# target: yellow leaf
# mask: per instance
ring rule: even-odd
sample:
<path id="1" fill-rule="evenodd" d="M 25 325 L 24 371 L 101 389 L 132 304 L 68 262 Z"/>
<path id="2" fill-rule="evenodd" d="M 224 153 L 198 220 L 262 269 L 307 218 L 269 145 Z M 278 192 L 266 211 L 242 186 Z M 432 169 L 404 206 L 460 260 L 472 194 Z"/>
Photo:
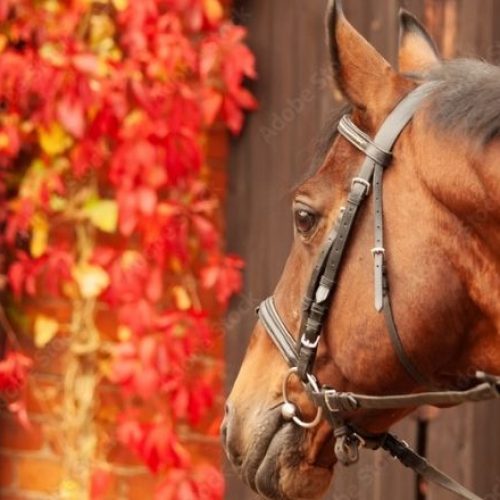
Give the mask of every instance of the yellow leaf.
<path id="1" fill-rule="evenodd" d="M 78 286 L 73 282 L 71 281 L 67 281 L 62 283 L 62 291 L 65 297 L 67 297 L 71 299 L 73 299 L 77 298 L 79 294 L 78 290 Z"/>
<path id="2" fill-rule="evenodd" d="M 87 264 L 80 264 L 73 269 L 73 276 L 79 288 L 82 297 L 87 298 L 95 298 L 106 289 L 109 284 L 109 277 L 105 270 L 98 266 Z"/>
<path id="3" fill-rule="evenodd" d="M 123 342 L 130 340 L 132 336 L 132 332 L 130 328 L 126 327 L 127 326 L 120 325 L 117 330 L 117 335 L 119 340 Z"/>
<path id="4" fill-rule="evenodd" d="M 41 129 L 39 132 L 39 140 L 42 148 L 45 153 L 51 156 L 56 156 L 67 150 L 72 144 L 71 138 L 67 135 L 62 127 L 57 123 L 53 123 L 49 129 Z"/>
<path id="5" fill-rule="evenodd" d="M 32 224 L 32 235 L 30 243 L 30 252 L 33 257 L 37 258 L 41 256 L 45 253 L 47 247 L 49 227 L 46 218 L 39 214 L 34 217 Z"/>
<path id="6" fill-rule="evenodd" d="M 64 198 L 56 194 L 53 194 L 50 199 L 50 207 L 53 211 L 58 212 L 60 212 L 64 210 L 67 206 L 67 200 Z"/>
<path id="7" fill-rule="evenodd" d="M 90 32 L 91 32 L 90 40 L 92 45 L 95 46 L 106 40 L 111 40 L 115 34 L 115 25 L 112 21 L 109 16 L 104 14 L 100 15 L 94 14 L 91 18 L 90 22 L 91 28 Z"/>
<path id="8" fill-rule="evenodd" d="M 47 0 L 44 5 L 45 10 L 51 13 L 56 13 L 60 11 L 61 7 L 60 2 L 57 1 L 59 0 Z"/>
<path id="9" fill-rule="evenodd" d="M 39 50 L 39 54 L 43 60 L 44 59 L 50 63 L 55 66 L 61 67 L 66 63 L 66 59 L 60 49 L 56 44 L 49 42 L 42 44 Z"/>
<path id="10" fill-rule="evenodd" d="M 176 257 L 172 257 L 170 260 L 170 265 L 171 269 L 174 273 L 178 274 L 182 273 L 183 269 L 183 267 L 181 261 Z"/>
<path id="11" fill-rule="evenodd" d="M 111 378 L 113 374 L 114 366 L 113 362 L 109 359 L 102 359 L 97 362 L 99 369 L 99 373 L 105 376 L 105 377 L 109 377 Z M 102 411 L 103 407 L 102 405 L 100 411 Z"/>
<path id="12" fill-rule="evenodd" d="M 125 10 L 128 6 L 128 0 L 113 0 L 113 3 L 116 9 L 119 11 Z"/>
<path id="13" fill-rule="evenodd" d="M 4 51 L 8 44 L 8 37 L 4 34 L 0 34 L 0 53 L 2 53 Z"/>
<path id="14" fill-rule="evenodd" d="M 124 251 L 121 257 L 121 264 L 124 269 L 128 269 L 136 265 L 141 257 L 139 253 L 133 250 L 128 250 Z"/>
<path id="15" fill-rule="evenodd" d="M 180 286 L 174 286 L 172 291 L 177 308 L 181 310 L 186 310 L 190 309 L 192 304 L 191 299 L 186 289 Z"/>
<path id="16" fill-rule="evenodd" d="M 84 494 L 81 487 L 76 480 L 70 479 L 64 479 L 61 483 L 59 490 L 61 500 L 74 500 L 78 498 L 83 498 Z"/>
<path id="17" fill-rule="evenodd" d="M 36 347 L 41 348 L 45 347 L 54 337 L 58 331 L 60 326 L 58 322 L 52 318 L 46 316 L 42 314 L 36 316 L 34 323 L 34 340 Z"/>
<path id="18" fill-rule="evenodd" d="M 212 21 L 216 21 L 221 19 L 223 15 L 223 9 L 221 5 L 219 0 L 204 0 L 204 8 L 208 19 Z"/>
<path id="19" fill-rule="evenodd" d="M 10 142 L 9 137 L 6 133 L 2 132 L 1 134 L 0 132 L 0 149 L 5 149 L 9 146 Z"/>
<path id="20" fill-rule="evenodd" d="M 118 207 L 116 202 L 112 200 L 92 200 L 86 204 L 83 210 L 86 215 L 94 226 L 105 232 L 112 233 L 116 232 L 118 220 Z"/>

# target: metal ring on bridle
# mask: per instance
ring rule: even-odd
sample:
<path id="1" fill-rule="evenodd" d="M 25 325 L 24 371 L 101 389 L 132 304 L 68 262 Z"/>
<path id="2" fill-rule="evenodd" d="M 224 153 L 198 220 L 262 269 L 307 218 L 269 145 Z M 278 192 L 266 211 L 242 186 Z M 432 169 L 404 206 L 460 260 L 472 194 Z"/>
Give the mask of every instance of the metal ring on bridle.
<path id="1" fill-rule="evenodd" d="M 287 387 L 290 377 L 298 372 L 297 368 L 293 366 L 288 372 L 283 381 L 283 385 L 282 387 L 284 403 L 282 407 L 282 414 L 284 419 L 291 420 L 300 427 L 307 429 L 313 428 L 319 424 L 322 418 L 322 407 L 318 407 L 316 417 L 310 422 L 305 422 L 296 415 L 297 411 L 296 405 L 289 400 L 287 394 Z M 319 389 L 316 380 L 312 375 L 308 374 L 308 382 L 315 392 L 319 392 Z"/>

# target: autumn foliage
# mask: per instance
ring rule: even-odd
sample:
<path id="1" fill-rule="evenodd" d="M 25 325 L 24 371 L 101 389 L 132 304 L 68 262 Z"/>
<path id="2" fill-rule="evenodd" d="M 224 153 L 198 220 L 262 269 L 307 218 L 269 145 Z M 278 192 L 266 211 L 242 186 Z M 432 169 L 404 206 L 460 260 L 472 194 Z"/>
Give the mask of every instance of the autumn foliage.
<path id="1" fill-rule="evenodd" d="M 245 31 L 227 20 L 227 6 L 219 0 L 40 0 L 0 0 L 0 194 L 5 202 L 0 205 L 0 222 L 5 226 L 1 243 L 9 255 L 8 286 L 17 303 L 27 297 L 59 297 L 70 303 L 74 314 L 70 326 L 46 315 L 39 315 L 28 330 L 37 348 L 43 348 L 59 335 L 70 339 L 78 362 L 94 363 L 98 380 L 108 380 L 120 388 L 123 405 L 116 419 L 116 438 L 136 453 L 153 472 L 161 475 L 156 497 L 163 499 L 221 498 L 223 483 L 219 472 L 208 465 L 193 464 L 178 432 L 181 427 L 196 425 L 212 407 L 220 381 L 221 365 L 204 363 L 199 354 L 210 347 L 223 328 L 214 320 L 213 307 L 220 316 L 232 295 L 240 289 L 242 261 L 223 252 L 220 201 L 213 191 L 205 150 L 207 130 L 216 123 L 237 134 L 241 129 L 244 111 L 255 108 L 254 98 L 243 86 L 245 78 L 255 78 L 253 57 L 243 42 Z M 32 362 L 18 350 L 11 335 L 6 359 L 0 363 L 0 389 L 20 389 Z M 96 317 L 101 310 L 109 311 L 116 325 L 114 338 L 102 338 Z M 94 497 L 107 481 L 98 470 L 91 481 Z M 13 409 L 22 413 L 22 402 L 10 401 Z"/>

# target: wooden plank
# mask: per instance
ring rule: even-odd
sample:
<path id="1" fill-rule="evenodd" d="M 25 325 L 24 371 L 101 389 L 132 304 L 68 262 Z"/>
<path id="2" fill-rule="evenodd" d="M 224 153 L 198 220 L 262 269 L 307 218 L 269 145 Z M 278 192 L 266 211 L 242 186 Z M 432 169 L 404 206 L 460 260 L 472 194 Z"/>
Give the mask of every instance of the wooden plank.
<path id="1" fill-rule="evenodd" d="M 416 16 L 419 20 L 423 22 L 424 18 L 424 4 L 423 0 L 402 0 L 400 5 Z"/>
<path id="2" fill-rule="evenodd" d="M 471 429 L 471 445 L 473 457 L 470 461 L 472 472 L 472 484 L 475 492 L 482 498 L 490 500 L 500 499 L 500 404 L 494 401 L 492 402 L 484 403 L 473 405 L 472 410 L 473 425 Z"/>
<path id="3" fill-rule="evenodd" d="M 441 416 L 431 425 L 429 438 L 429 459 L 437 466 L 483 498 L 500 498 L 500 429 L 498 425 L 500 421 L 500 408 L 497 402 L 474 404 L 441 411 Z M 432 484 L 429 489 L 428 500 L 456 500 L 456 495 L 446 492 Z"/>
<path id="4" fill-rule="evenodd" d="M 446 59 L 454 57 L 456 51 L 458 0 L 424 0 L 424 23 L 436 43 L 441 55 Z"/>
<path id="5" fill-rule="evenodd" d="M 324 35 L 325 27 L 324 17 L 327 4 L 326 0 L 304 3 L 303 0 L 298 0 L 297 7 L 299 14 L 297 25 L 297 37 L 300 41 L 296 47 L 298 56 L 301 63 L 295 66 L 295 79 L 297 86 L 296 94 L 301 102 L 301 111 L 294 122 L 291 131 L 291 147 L 294 151 L 295 158 L 292 167 L 294 171 L 294 182 L 305 177 L 310 170 L 309 166 L 316 138 L 324 122 L 334 109 L 331 88 L 331 74 Z"/>
<path id="6" fill-rule="evenodd" d="M 494 63 L 499 64 L 500 62 L 500 2 L 497 0 L 493 1 L 492 30 L 492 50 L 490 55 L 491 59 Z"/>
<path id="7" fill-rule="evenodd" d="M 249 30 L 249 45 L 256 55 L 259 79 L 251 88 L 261 103 L 261 112 L 252 114 L 248 118 L 245 130 L 241 137 L 234 140 L 231 153 L 227 213 L 228 246 L 230 250 L 242 256 L 247 264 L 244 276 L 245 287 L 241 295 L 234 301 L 226 321 L 226 383 L 229 391 L 238 372 L 255 319 L 254 310 L 259 298 L 265 295 L 269 288 L 266 278 L 266 270 L 261 267 L 267 263 L 263 256 L 265 239 L 260 232 L 255 231 L 255 221 L 258 217 L 264 222 L 268 201 L 255 193 L 270 196 L 266 191 L 264 161 L 269 154 L 269 146 L 260 139 L 259 130 L 266 118 L 266 110 L 270 109 L 270 94 L 268 90 L 272 74 L 273 55 L 268 49 L 272 44 L 274 28 L 271 3 L 263 1 L 240 1 L 234 7 Z M 250 500 L 258 498 L 235 474 L 227 463 L 223 465 L 226 475 L 226 498 L 231 499 Z"/>
<path id="8" fill-rule="evenodd" d="M 472 428 L 471 430 L 473 408 L 469 406 L 443 410 L 438 418 L 432 422 L 429 429 L 428 458 L 433 464 L 467 487 L 472 487 L 471 461 L 472 453 Z M 428 500 L 456 500 L 456 495 L 446 492 L 434 485 L 429 485 Z"/>
<path id="9" fill-rule="evenodd" d="M 460 0 L 458 4 L 457 31 L 457 38 L 456 42 L 457 48 L 456 54 L 462 57 L 479 57 L 488 58 L 491 56 L 493 41 L 493 0 L 481 0 L 480 15 L 478 15 L 478 5 L 476 0 Z"/>

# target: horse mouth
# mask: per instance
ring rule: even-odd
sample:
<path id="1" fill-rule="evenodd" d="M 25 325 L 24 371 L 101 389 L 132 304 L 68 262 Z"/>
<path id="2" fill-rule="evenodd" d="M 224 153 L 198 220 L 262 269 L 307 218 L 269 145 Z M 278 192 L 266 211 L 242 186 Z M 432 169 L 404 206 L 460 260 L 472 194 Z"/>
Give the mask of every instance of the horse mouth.
<path id="1" fill-rule="evenodd" d="M 283 422 L 280 412 L 273 412 L 254 433 L 254 438 L 244 459 L 239 463 L 234 464 L 241 478 L 256 492 L 264 498 L 274 500 L 297 500 L 306 499 L 311 500 L 322 495 L 330 483 L 333 472 L 334 461 L 325 461 L 322 456 L 316 463 L 311 464 L 306 461 L 302 450 L 306 439 L 306 433 L 291 422 Z"/>

